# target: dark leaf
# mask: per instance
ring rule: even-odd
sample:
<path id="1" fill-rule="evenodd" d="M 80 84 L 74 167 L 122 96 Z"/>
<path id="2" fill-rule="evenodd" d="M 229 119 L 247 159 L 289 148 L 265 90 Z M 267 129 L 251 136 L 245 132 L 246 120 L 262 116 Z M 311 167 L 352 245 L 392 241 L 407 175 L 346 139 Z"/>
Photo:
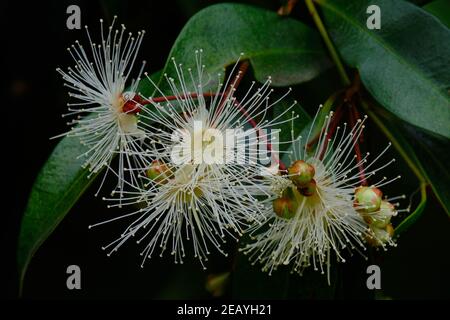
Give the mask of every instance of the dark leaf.
<path id="1" fill-rule="evenodd" d="M 363 83 L 377 101 L 400 118 L 410 123 L 446 137 L 450 137 L 450 97 L 449 93 L 450 83 L 450 30 L 429 14 L 417 6 L 401 0 L 356 1 L 346 0 L 317 0 L 323 10 L 325 20 L 333 39 L 346 63 L 358 69 Z M 368 5 L 379 5 L 381 12 L 381 30 L 369 30 L 365 24 L 369 16 L 366 12 Z"/>

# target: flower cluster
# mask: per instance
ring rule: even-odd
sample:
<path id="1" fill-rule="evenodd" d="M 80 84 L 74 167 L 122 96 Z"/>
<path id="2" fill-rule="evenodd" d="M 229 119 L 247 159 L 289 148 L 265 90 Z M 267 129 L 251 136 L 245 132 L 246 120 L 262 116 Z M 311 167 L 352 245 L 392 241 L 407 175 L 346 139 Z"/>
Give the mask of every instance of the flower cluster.
<path id="1" fill-rule="evenodd" d="M 346 123 L 341 127 L 337 127 L 334 135 L 330 127 L 333 117 L 332 111 L 325 119 L 325 123 L 320 131 L 315 149 L 309 153 L 310 145 L 306 143 L 301 136 L 293 140 L 293 151 L 290 159 L 292 163 L 284 174 L 271 177 L 273 184 L 284 188 L 276 188 L 271 200 L 266 203 L 267 225 L 253 228 L 251 235 L 254 241 L 246 245 L 242 251 L 250 256 L 253 261 L 263 263 L 263 271 L 271 272 L 281 265 L 291 264 L 294 271 L 301 274 L 304 269 L 312 265 L 314 269 L 329 274 L 332 254 L 341 262 L 345 262 L 343 250 L 355 251 L 364 255 L 366 243 L 375 246 L 395 245 L 392 238 L 394 229 L 390 223 L 391 217 L 396 215 L 398 203 L 392 204 L 397 198 L 383 198 L 379 188 L 396 180 L 399 176 L 389 180 L 383 178 L 370 186 L 366 186 L 366 181 L 390 164 L 395 163 L 395 158 L 377 167 L 376 165 L 390 145 L 386 148 L 372 161 L 368 160 L 369 154 L 359 160 L 357 156 L 351 156 L 353 148 L 363 131 L 365 119 L 359 120 L 353 128 L 348 128 Z M 362 182 L 360 169 L 364 165 L 366 174 Z M 306 140 L 311 141 L 311 129 Z"/>
<path id="2" fill-rule="evenodd" d="M 149 103 L 140 114 L 142 126 L 147 138 L 145 151 L 137 153 L 150 161 L 150 166 L 135 169 L 146 174 L 141 176 L 143 183 L 121 199 L 121 205 L 145 202 L 145 207 L 131 213 L 137 217 L 126 229 L 118 239 L 105 247 L 115 251 L 129 238 L 141 231 L 142 235 L 138 242 L 148 239 L 142 253 L 144 262 L 159 248 L 163 253 L 167 248 L 181 264 L 185 255 L 184 238 L 192 240 L 195 255 L 204 266 L 211 246 L 226 255 L 221 246 L 227 235 L 237 238 L 252 224 L 262 224 L 264 217 L 262 213 L 264 207 L 255 196 L 270 194 L 270 185 L 260 178 L 264 167 L 253 157 L 246 159 L 246 155 L 256 155 L 241 149 L 239 142 L 247 139 L 246 150 L 257 151 L 259 142 L 268 138 L 267 129 L 281 123 L 277 120 L 265 121 L 264 116 L 273 104 L 268 101 L 272 92 L 269 79 L 258 89 L 250 88 L 246 95 L 238 102 L 235 96 L 235 86 L 240 77 L 240 73 L 235 77 L 229 78 L 223 83 L 219 81 L 214 92 L 202 92 L 205 87 L 201 51 L 196 51 L 196 77 L 189 68 L 187 76 L 173 58 L 173 66 L 179 76 L 178 80 L 165 76 L 174 100 L 166 96 L 163 102 L 156 102 L 150 97 L 144 98 Z M 249 119 L 260 118 L 248 131 L 243 129 Z M 191 79 L 190 84 L 184 79 Z"/>
<path id="3" fill-rule="evenodd" d="M 177 263 L 182 263 L 187 251 L 186 239 L 192 244 L 194 255 L 205 269 L 211 248 L 226 255 L 223 244 L 228 238 L 237 240 L 247 231 L 254 240 L 241 249 L 255 261 L 263 262 L 263 270 L 271 272 L 281 265 L 289 264 L 298 272 L 311 265 L 323 272 L 329 269 L 332 252 L 340 262 L 345 260 L 342 249 L 363 252 L 367 244 L 385 248 L 388 244 L 393 245 L 393 229 L 390 219 L 397 214 L 395 198 L 383 198 L 379 188 L 393 181 L 384 179 L 369 186 L 366 181 L 395 160 L 376 167 L 387 148 L 372 161 L 352 156 L 353 149 L 364 127 L 365 118 L 350 129 L 347 125 L 331 130 L 333 114 L 329 114 L 317 136 L 315 149 L 310 145 L 317 118 L 312 122 L 307 139 L 291 137 L 293 149 L 290 155 L 290 165 L 286 170 L 279 157 L 277 127 L 295 119 L 295 101 L 276 117 L 268 117 L 272 110 L 290 91 L 275 99 L 270 77 L 259 86 L 254 81 L 246 92 L 239 92 L 237 88 L 243 75 L 239 58 L 226 77 L 219 73 L 216 78 L 210 76 L 202 60 L 202 50 L 195 51 L 195 65 L 186 69 L 172 57 L 173 75 L 163 74 L 164 84 L 156 84 L 145 72 L 143 80 L 155 87 L 155 96 L 143 96 L 138 90 L 139 76 L 127 86 L 144 33 L 126 35 L 124 26 L 115 30 L 114 21 L 105 33 L 100 20 L 102 37 L 99 43 L 94 43 L 86 26 L 90 47 L 85 49 L 78 41 L 68 49 L 76 64 L 66 71 L 57 68 L 76 103 L 69 103 L 69 115 L 76 117 L 69 124 L 73 128 L 60 136 L 77 137 L 86 150 L 79 156 L 86 158 L 84 165 L 92 172 L 113 172 L 118 182 L 110 197 L 104 197 L 111 207 L 130 207 L 127 213 L 90 226 L 97 226 L 116 221 L 130 220 L 118 238 L 103 247 L 111 254 L 132 238 L 143 244 L 142 265 L 157 252 L 160 256 L 167 250 Z M 363 180 L 361 170 L 364 165 L 365 173 Z"/>

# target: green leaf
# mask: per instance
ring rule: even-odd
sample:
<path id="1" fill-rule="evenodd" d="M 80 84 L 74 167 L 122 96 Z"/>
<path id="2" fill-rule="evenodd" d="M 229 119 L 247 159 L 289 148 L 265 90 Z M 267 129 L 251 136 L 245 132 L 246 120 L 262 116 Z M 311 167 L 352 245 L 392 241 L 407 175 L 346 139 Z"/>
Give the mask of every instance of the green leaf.
<path id="1" fill-rule="evenodd" d="M 406 217 L 395 229 L 395 233 L 397 236 L 401 234 L 411 227 L 422 215 L 426 206 L 427 201 L 426 184 L 422 183 L 420 187 L 421 198 L 420 202 L 413 212 Z"/>
<path id="2" fill-rule="evenodd" d="M 315 122 L 313 124 L 313 118 L 300 106 L 300 110 L 296 110 L 300 117 L 294 121 L 294 138 L 302 137 L 301 141 L 297 140 L 295 141 L 297 150 L 303 149 L 309 141 L 305 141 L 310 133 L 310 140 L 318 134 L 319 134 L 325 121 L 326 117 L 333 108 L 337 95 L 333 94 L 324 103 L 322 108 L 317 115 Z M 299 159 L 292 159 L 293 143 L 285 149 L 280 147 L 280 150 L 284 151 L 289 151 L 282 155 L 281 160 L 285 165 L 289 166 L 291 162 Z M 283 129 L 285 131 L 280 133 L 280 141 L 287 141 L 291 135 L 290 128 L 285 125 Z"/>
<path id="3" fill-rule="evenodd" d="M 85 160 L 79 156 L 87 151 L 86 147 L 80 144 L 79 138 L 69 137 L 64 137 L 57 145 L 38 175 L 32 188 L 21 224 L 21 228 L 19 236 L 17 257 L 18 261 L 19 281 L 20 291 L 22 291 L 25 274 L 28 266 L 34 254 L 42 244 L 50 235 L 76 202 L 95 179 L 98 174 L 94 174 L 88 179 L 90 173 L 88 169 L 81 168 Z M 159 76 L 161 72 L 156 72 L 152 77 Z"/>
<path id="4" fill-rule="evenodd" d="M 422 131 L 412 126 L 403 123 L 396 117 L 377 106 L 377 112 L 382 118 L 382 126 L 386 127 L 387 129 L 398 142 L 401 146 L 409 160 L 413 162 L 419 171 L 419 174 L 423 175 L 429 184 L 445 211 L 450 215 L 450 191 L 447 185 L 450 180 L 450 173 L 446 164 L 450 162 L 450 156 L 447 151 L 450 147 L 450 143 L 448 139 L 444 139 L 439 136 L 433 136 Z"/>
<path id="5" fill-rule="evenodd" d="M 450 97 L 449 93 L 450 83 L 450 30 L 432 16 L 413 4 L 399 0 L 362 0 L 358 1 L 344 0 L 316 0 L 322 7 L 326 24 L 333 39 L 341 55 L 348 65 L 358 68 L 363 83 L 377 101 L 405 121 L 446 137 L 450 137 Z M 381 30 L 369 30 L 365 24 L 369 16 L 365 11 L 369 5 L 378 5 L 381 10 Z"/>
<path id="6" fill-rule="evenodd" d="M 430 13 L 436 17 L 445 25 L 449 28 L 450 28 L 450 1 L 446 0 L 437 0 L 430 3 L 426 4 L 423 8 Z"/>
<path id="7" fill-rule="evenodd" d="M 287 142 L 292 141 L 292 137 L 291 130 L 293 129 L 294 133 L 293 137 L 296 138 L 305 128 L 311 121 L 311 118 L 307 112 L 297 103 L 292 109 L 298 117 L 292 121 L 287 121 L 291 119 L 292 119 L 292 112 L 283 112 L 288 108 L 295 102 L 290 98 L 286 98 L 276 105 L 273 110 L 273 118 L 279 117 L 276 121 L 286 121 L 286 122 L 280 125 L 274 126 L 274 129 L 278 129 L 281 130 L 278 135 L 280 143 L 279 147 L 280 155 L 285 161 L 288 153 L 284 154 L 284 153 L 292 148 L 291 144 Z M 284 164 L 289 165 L 289 162 Z"/>
<path id="8" fill-rule="evenodd" d="M 25 272 L 32 257 L 36 251 L 45 240 L 62 220 L 70 209 L 94 179 L 94 176 L 88 179 L 89 171 L 80 167 L 85 160 L 77 157 L 86 151 L 86 147 L 81 145 L 78 138 L 66 137 L 60 141 L 44 166 L 41 170 L 33 186 L 26 210 L 22 220 L 18 248 L 18 264 L 20 279 L 20 285 L 22 289 Z"/>
<path id="9" fill-rule="evenodd" d="M 285 86 L 310 80 L 329 67 L 330 63 L 323 49 L 318 33 L 301 22 L 293 19 L 279 16 L 273 12 L 251 6 L 239 4 L 219 4 L 205 8 L 190 19 L 181 32 L 174 44 L 169 56 L 176 58 L 176 62 L 184 64 L 184 68 L 195 68 L 195 50 L 203 49 L 202 62 L 205 66 L 205 72 L 211 74 L 214 80 L 216 72 L 223 72 L 223 68 L 232 64 L 244 53 L 243 59 L 249 59 L 254 71 L 256 79 L 261 82 L 265 81 L 268 76 L 272 77 L 272 84 L 276 86 Z M 144 79 L 140 86 L 140 91 L 145 95 L 151 95 L 154 88 Z M 164 70 L 169 76 L 176 76 L 171 60 L 169 59 Z M 162 88 L 166 85 L 162 82 Z"/>
<path id="10" fill-rule="evenodd" d="M 434 137 L 423 132 L 414 129 L 406 126 L 406 130 L 414 140 L 415 144 L 415 153 L 420 162 L 433 191 L 440 203 L 449 216 L 450 214 L 450 189 L 447 187 L 450 180 L 450 172 L 447 165 L 450 163 L 450 155 L 448 151 L 450 148 L 450 142 L 446 139 L 436 136 Z"/>

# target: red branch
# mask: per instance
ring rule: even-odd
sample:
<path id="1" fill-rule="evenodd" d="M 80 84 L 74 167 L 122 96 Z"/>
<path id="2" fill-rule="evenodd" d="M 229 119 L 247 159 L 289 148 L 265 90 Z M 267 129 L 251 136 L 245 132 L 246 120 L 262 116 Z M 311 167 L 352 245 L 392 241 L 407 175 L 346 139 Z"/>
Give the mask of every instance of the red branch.
<path id="1" fill-rule="evenodd" d="M 136 95 L 125 103 L 123 109 L 124 112 L 133 114 L 141 111 L 141 107 L 149 104 L 167 101 L 171 101 L 180 99 L 184 99 L 188 97 L 193 98 L 198 98 L 198 95 L 196 93 L 192 93 L 188 95 L 173 96 L 175 95 L 169 96 L 158 97 L 146 99 L 139 95 Z M 250 115 L 244 107 L 243 108 L 237 100 L 236 102 L 236 106 L 239 110 L 245 117 L 250 125 L 256 130 L 257 123 Z M 241 62 L 238 72 L 240 76 L 234 83 L 234 88 L 237 88 L 240 83 L 243 76 L 248 69 L 249 65 L 248 61 Z M 218 112 L 220 113 L 223 108 L 226 98 L 230 94 L 231 86 L 229 86 L 226 91 L 222 94 L 218 93 L 225 98 L 221 103 L 219 107 Z M 272 155 L 273 158 L 279 166 L 280 170 L 286 170 L 286 167 L 276 155 Z M 213 97 L 217 94 L 213 93 L 204 93 L 203 96 L 208 97 Z M 268 151 L 272 151 L 272 147 L 271 143 L 266 140 Z M 257 129 L 258 138 L 261 134 L 261 129 Z"/>
<path id="2" fill-rule="evenodd" d="M 249 62 L 247 61 L 243 61 L 242 63 L 241 61 L 237 74 L 238 78 L 234 82 L 234 89 L 236 89 L 239 85 L 243 77 L 247 71 L 249 66 Z M 219 115 L 222 111 L 223 107 L 229 95 L 232 88 L 231 84 L 226 90 L 223 95 L 224 99 L 222 99 L 217 112 L 218 112 Z"/>
<path id="3" fill-rule="evenodd" d="M 279 16 L 289 16 L 292 11 L 294 7 L 298 1 L 299 0 L 288 0 L 286 4 L 280 7 L 277 12 Z"/>
<path id="4" fill-rule="evenodd" d="M 184 99 L 188 97 L 194 98 L 194 99 L 199 97 L 196 93 L 192 93 L 188 95 L 173 96 L 175 95 L 169 96 L 165 96 L 153 98 L 146 99 L 139 95 L 135 95 L 132 99 L 130 99 L 124 104 L 123 108 L 123 112 L 130 114 L 135 114 L 141 112 L 141 107 L 152 103 L 156 103 L 181 99 Z M 214 96 L 214 93 L 204 93 L 203 96 L 209 97 Z"/>
<path id="5" fill-rule="evenodd" d="M 249 66 L 249 61 L 243 61 L 240 65 L 237 74 L 239 77 L 234 83 L 233 89 L 236 89 L 240 83 L 244 75 L 247 71 Z M 236 106 L 239 110 L 245 117 L 250 125 L 256 130 L 257 123 L 250 115 L 244 107 L 236 100 Z M 279 166 L 279 170 L 286 170 L 286 167 L 276 155 L 272 154 L 272 158 Z M 265 141 L 267 144 L 267 148 L 270 153 L 272 150 L 272 146 L 270 142 L 268 142 L 266 137 L 264 137 Z M 232 86 L 229 86 L 224 94 L 225 98 L 229 95 Z M 257 129 L 256 131 L 258 138 L 262 135 L 261 129 Z M 221 103 L 218 113 L 220 113 L 223 107 L 225 100 Z"/>
<path id="6" fill-rule="evenodd" d="M 360 148 L 359 141 L 355 141 L 356 138 L 353 134 L 352 138 L 354 143 L 354 150 L 356 154 L 356 157 L 358 164 L 359 175 L 360 181 L 363 186 L 367 185 L 367 180 L 365 176 L 365 173 L 364 168 L 361 161 L 362 161 L 362 156 Z M 356 109 L 355 106 L 352 105 L 349 110 L 349 121 L 352 128 L 354 128 L 359 114 Z"/>
<path id="7" fill-rule="evenodd" d="M 255 129 L 256 129 L 257 125 L 256 121 L 252 118 L 244 108 L 237 102 L 236 101 L 236 105 L 239 110 L 246 118 L 249 124 Z M 274 154 L 272 154 L 272 159 L 279 165 L 279 169 L 283 171 L 287 169 L 284 163 Z M 267 137 L 264 137 L 264 139 L 267 144 L 267 148 L 270 153 L 272 151 L 272 147 L 271 143 L 267 141 Z M 256 131 L 258 136 L 258 139 L 262 134 L 261 129 L 257 129 Z"/>
<path id="8" fill-rule="evenodd" d="M 341 104 L 336 110 L 333 116 L 330 124 L 328 128 L 328 132 L 327 132 L 321 154 L 320 153 L 319 158 L 321 161 L 325 154 L 326 148 L 327 150 L 328 140 L 332 138 L 341 119 L 343 115 L 343 109 Z M 324 127 L 322 131 L 325 129 Z"/>
<path id="9" fill-rule="evenodd" d="M 329 138 L 333 135 L 338 123 L 339 123 L 342 117 L 343 113 L 342 108 L 342 104 L 340 104 L 336 109 L 330 124 L 329 131 L 327 137 Z M 306 147 L 309 151 L 314 144 L 318 142 L 319 138 L 324 132 L 325 128 L 322 128 L 314 137 L 307 142 Z"/>

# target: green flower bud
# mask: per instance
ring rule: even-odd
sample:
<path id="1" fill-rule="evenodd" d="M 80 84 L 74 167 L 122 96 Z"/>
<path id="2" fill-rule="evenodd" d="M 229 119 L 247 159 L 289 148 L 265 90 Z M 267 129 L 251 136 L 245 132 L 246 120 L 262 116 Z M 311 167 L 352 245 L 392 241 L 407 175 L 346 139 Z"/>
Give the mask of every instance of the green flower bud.
<path id="1" fill-rule="evenodd" d="M 315 170 L 313 166 L 309 164 L 302 160 L 296 160 L 288 169 L 288 173 L 290 178 L 298 187 L 302 187 L 307 185 L 314 177 L 315 173 Z"/>
<path id="2" fill-rule="evenodd" d="M 394 236 L 395 230 L 392 224 L 388 224 L 385 229 L 386 229 L 386 230 L 389 234 L 391 238 Z"/>
<path id="3" fill-rule="evenodd" d="M 394 234 L 394 229 L 392 225 L 393 224 L 387 224 L 386 227 L 382 228 L 378 228 L 373 226 L 371 226 L 371 230 L 373 231 L 373 235 L 367 238 L 367 242 L 372 246 L 377 247 L 375 246 L 380 246 L 384 244 L 389 242 L 392 238 Z"/>
<path id="4" fill-rule="evenodd" d="M 293 218 L 295 215 L 297 209 L 297 205 L 295 201 L 286 197 L 282 197 L 273 201 L 273 208 L 276 215 L 282 218 L 289 219 Z"/>
<path id="5" fill-rule="evenodd" d="M 359 187 L 355 190 L 355 198 L 354 205 L 358 211 L 365 213 L 369 213 L 379 211 L 382 199 L 382 192 L 378 188 L 374 187 L 369 187 L 363 186 Z"/>
<path id="6" fill-rule="evenodd" d="M 379 228 L 385 228 L 390 223 L 391 217 L 396 215 L 396 211 L 394 205 L 388 202 L 383 200 L 381 203 L 379 211 L 374 217 L 371 217 L 372 223 L 373 226 Z"/>

